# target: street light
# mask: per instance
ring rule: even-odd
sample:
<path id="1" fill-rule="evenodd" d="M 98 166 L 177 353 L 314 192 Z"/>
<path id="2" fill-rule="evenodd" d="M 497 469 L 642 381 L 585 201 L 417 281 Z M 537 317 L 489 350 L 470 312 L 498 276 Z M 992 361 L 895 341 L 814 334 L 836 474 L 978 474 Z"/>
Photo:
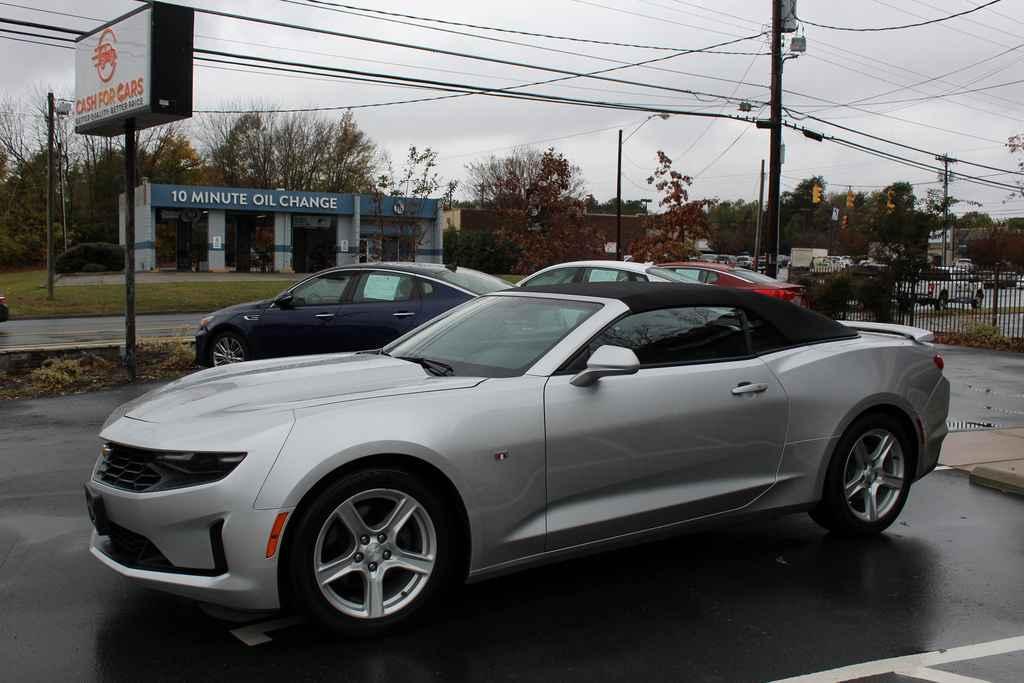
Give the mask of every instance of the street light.
<path id="1" fill-rule="evenodd" d="M 622 128 L 618 132 L 617 182 L 616 209 L 616 260 L 621 262 L 622 258 L 621 249 L 622 237 L 621 222 L 622 212 L 621 189 L 622 172 L 621 168 L 623 144 L 635 134 L 648 122 L 654 118 L 659 118 L 663 120 L 670 118 L 670 114 L 666 113 L 658 113 L 650 115 L 646 118 L 628 135 L 624 139 Z"/>

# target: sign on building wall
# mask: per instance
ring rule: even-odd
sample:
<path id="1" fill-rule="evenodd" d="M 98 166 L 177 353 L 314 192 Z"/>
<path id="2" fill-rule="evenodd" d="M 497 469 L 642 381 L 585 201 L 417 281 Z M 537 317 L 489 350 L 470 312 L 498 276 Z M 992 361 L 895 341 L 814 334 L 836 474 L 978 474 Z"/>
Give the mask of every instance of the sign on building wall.
<path id="1" fill-rule="evenodd" d="M 110 136 L 123 134 L 127 118 L 134 118 L 137 130 L 192 116 L 192 59 L 194 12 L 191 8 L 155 2 L 143 6 L 77 39 L 75 61 L 75 128 L 78 133 Z"/>

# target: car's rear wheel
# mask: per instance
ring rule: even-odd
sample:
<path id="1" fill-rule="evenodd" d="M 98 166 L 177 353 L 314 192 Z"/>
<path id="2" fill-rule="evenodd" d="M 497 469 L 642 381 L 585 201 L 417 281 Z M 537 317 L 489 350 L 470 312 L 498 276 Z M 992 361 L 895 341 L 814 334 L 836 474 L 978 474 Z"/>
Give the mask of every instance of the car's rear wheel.
<path id="1" fill-rule="evenodd" d="M 302 612 L 334 631 L 356 636 L 378 634 L 413 622 L 435 606 L 457 575 L 457 536 L 449 507 L 433 490 L 408 471 L 377 468 L 351 474 L 329 485 L 296 520 L 286 568 L 293 598 Z"/>
<path id="2" fill-rule="evenodd" d="M 826 477 L 822 500 L 810 514 L 814 520 L 829 530 L 840 535 L 857 536 L 876 534 L 886 529 L 899 515 L 906 501 L 913 477 L 912 445 L 902 424 L 889 414 L 873 413 L 861 417 L 849 427 L 840 440 L 830 462 Z"/>
<path id="3" fill-rule="evenodd" d="M 216 367 L 245 361 L 249 359 L 248 348 L 243 338 L 238 334 L 232 331 L 227 331 L 216 334 L 210 346 L 210 365 Z"/>

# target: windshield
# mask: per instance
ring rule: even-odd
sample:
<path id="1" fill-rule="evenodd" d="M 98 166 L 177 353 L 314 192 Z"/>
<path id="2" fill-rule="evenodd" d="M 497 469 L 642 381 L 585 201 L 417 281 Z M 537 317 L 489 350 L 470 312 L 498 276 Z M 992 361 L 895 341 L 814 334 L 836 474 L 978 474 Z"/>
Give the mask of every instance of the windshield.
<path id="1" fill-rule="evenodd" d="M 766 275 L 750 270 L 739 268 L 735 268 L 732 273 L 736 276 L 754 283 L 767 284 L 779 284 L 781 281 Z"/>
<path id="2" fill-rule="evenodd" d="M 693 284 L 694 280 L 672 270 L 658 267 L 651 267 L 646 270 L 647 274 L 672 282 L 680 282 Z"/>
<path id="3" fill-rule="evenodd" d="M 495 296 L 477 299 L 467 303 L 416 333 L 385 348 L 384 352 L 396 358 L 408 358 L 446 364 L 453 370 L 450 374 L 489 377 L 510 377 L 522 374 L 569 333 L 600 308 L 601 304 L 544 298 Z"/>
<path id="4" fill-rule="evenodd" d="M 442 281 L 464 288 L 476 294 L 486 294 L 511 288 L 512 284 L 495 276 L 475 270 L 458 267 L 454 270 L 447 268 L 441 268 L 430 271 L 430 276 Z"/>

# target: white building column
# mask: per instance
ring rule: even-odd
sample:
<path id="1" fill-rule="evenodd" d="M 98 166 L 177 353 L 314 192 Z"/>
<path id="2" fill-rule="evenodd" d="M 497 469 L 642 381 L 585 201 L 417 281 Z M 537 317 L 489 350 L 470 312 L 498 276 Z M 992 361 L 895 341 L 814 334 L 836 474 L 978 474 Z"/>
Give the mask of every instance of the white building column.
<path id="1" fill-rule="evenodd" d="M 133 207 L 135 224 L 135 271 L 155 270 L 157 268 L 155 242 L 155 210 L 151 207 L 150 199 L 149 182 L 144 180 L 135 190 L 135 206 Z M 118 223 L 119 227 L 119 244 L 125 245 L 127 205 L 126 194 L 122 193 L 119 197 Z"/>
<path id="2" fill-rule="evenodd" d="M 357 222 L 355 216 L 348 216 L 338 215 L 336 231 L 336 265 L 341 266 L 358 263 L 358 252 L 359 238 L 356 226 Z"/>
<path id="3" fill-rule="evenodd" d="M 444 258 L 443 241 L 443 234 L 446 223 L 445 214 L 440 202 L 438 202 L 436 216 L 432 219 L 421 219 L 425 222 L 424 239 L 417 249 L 416 261 L 436 263 L 443 263 Z"/>
<path id="4" fill-rule="evenodd" d="M 225 258 L 226 236 L 226 228 L 225 211 L 211 209 L 208 214 L 208 263 L 210 272 L 221 272 L 226 270 Z"/>
<path id="5" fill-rule="evenodd" d="M 293 249 L 291 215 L 286 213 L 274 213 L 274 272 L 293 272 Z"/>

